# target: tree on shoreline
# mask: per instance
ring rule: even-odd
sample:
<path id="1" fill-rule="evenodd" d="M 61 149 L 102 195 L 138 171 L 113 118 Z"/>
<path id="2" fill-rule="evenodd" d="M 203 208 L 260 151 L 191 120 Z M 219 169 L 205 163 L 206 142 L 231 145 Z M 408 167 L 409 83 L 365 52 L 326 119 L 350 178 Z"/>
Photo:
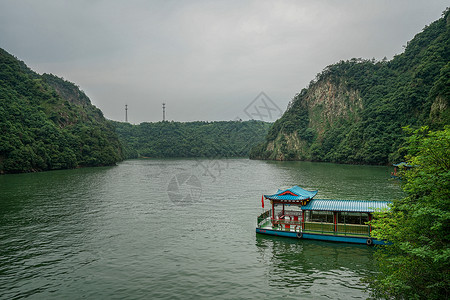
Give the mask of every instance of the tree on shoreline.
<path id="1" fill-rule="evenodd" d="M 394 200 L 390 212 L 380 212 L 372 224 L 376 228 L 373 232 L 374 237 L 390 241 L 389 245 L 381 246 L 376 253 L 375 257 L 380 272 L 368 280 L 374 298 L 401 299 L 448 299 L 450 295 L 450 249 L 449 245 L 450 237 L 450 126 L 446 126 L 444 130 L 438 131 L 428 131 L 427 126 L 412 132 L 407 141 L 407 162 L 414 167 L 402 173 L 402 187 L 406 194 L 405 198 L 398 200 Z"/>

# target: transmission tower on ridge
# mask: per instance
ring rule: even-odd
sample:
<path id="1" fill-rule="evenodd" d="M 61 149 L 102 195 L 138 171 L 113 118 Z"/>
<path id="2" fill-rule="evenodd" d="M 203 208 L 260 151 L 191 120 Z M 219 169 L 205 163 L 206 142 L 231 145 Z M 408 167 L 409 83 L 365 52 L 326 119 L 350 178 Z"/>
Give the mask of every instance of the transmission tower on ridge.
<path id="1" fill-rule="evenodd" d="M 165 103 L 162 103 L 163 115 L 163 121 L 165 121 Z"/>
<path id="2" fill-rule="evenodd" d="M 129 105 L 125 105 L 125 122 L 128 122 L 127 114 L 128 106 Z"/>

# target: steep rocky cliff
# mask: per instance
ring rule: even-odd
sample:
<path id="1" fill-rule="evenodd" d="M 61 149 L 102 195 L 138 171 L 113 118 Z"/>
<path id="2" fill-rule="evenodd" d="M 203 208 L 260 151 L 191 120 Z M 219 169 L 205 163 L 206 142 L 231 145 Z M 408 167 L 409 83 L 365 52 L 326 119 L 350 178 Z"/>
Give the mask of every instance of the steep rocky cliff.
<path id="1" fill-rule="evenodd" d="M 265 142 L 252 149 L 250 157 L 254 159 L 285 160 L 304 160 L 370 164 L 384 164 L 400 159 L 403 154 L 399 150 L 405 134 L 401 127 L 408 126 L 416 127 L 426 125 L 436 129 L 450 124 L 450 19 L 448 9 L 441 18 L 428 26 L 408 43 L 404 53 L 396 56 L 390 61 L 385 60 L 381 61 L 358 59 L 343 61 L 325 68 L 309 85 L 293 98 L 284 114 L 270 129 Z"/>

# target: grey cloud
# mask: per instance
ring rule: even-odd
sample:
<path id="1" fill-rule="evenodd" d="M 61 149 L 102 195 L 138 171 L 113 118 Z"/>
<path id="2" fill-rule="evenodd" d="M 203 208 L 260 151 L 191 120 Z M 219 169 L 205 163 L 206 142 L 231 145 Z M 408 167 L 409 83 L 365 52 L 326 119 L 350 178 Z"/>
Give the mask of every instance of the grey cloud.
<path id="1" fill-rule="evenodd" d="M 342 59 L 357 57 L 382 59 L 400 53 L 403 45 L 425 26 L 439 18 L 448 1 L 313 1 L 110 1 L 2 0 L 0 4 L 0 46 L 23 60 L 36 71 L 56 74 L 78 84 L 104 113 L 107 118 L 124 121 L 124 104 L 129 104 L 128 114 L 130 122 L 157 121 L 161 119 L 161 102 L 167 102 L 167 119 L 180 121 L 199 120 L 231 120 L 238 116 L 244 117 L 243 109 L 263 90 L 283 109 L 292 97 L 304 87 L 325 67 Z"/>

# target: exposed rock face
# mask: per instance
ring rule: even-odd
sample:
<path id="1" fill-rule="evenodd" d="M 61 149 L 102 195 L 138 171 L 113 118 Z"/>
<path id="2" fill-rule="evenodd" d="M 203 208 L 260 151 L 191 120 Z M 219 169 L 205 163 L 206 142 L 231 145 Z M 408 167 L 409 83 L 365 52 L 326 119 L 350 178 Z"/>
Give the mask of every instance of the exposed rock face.
<path id="1" fill-rule="evenodd" d="M 335 84 L 330 80 L 326 80 L 326 81 L 315 84 L 308 92 L 305 98 L 306 105 L 309 113 L 309 126 L 315 130 L 320 137 L 330 127 L 342 119 L 350 120 L 355 122 L 359 120 L 359 114 L 363 107 L 363 103 L 358 91 L 352 90 L 347 87 L 343 83 Z"/>
<path id="2" fill-rule="evenodd" d="M 404 53 L 396 56 L 389 62 L 385 59 L 381 61 L 358 59 L 339 62 L 324 69 L 309 86 L 294 97 L 283 116 L 275 122 L 269 131 L 265 142 L 252 149 L 249 158 L 276 160 L 305 160 L 363 164 L 385 164 L 402 159 L 401 147 L 406 134 L 402 128 L 406 126 L 416 127 L 427 126 L 436 130 L 450 124 L 450 59 L 449 55 L 450 41 L 449 9 L 442 18 L 427 26 L 409 42 Z"/>
<path id="3" fill-rule="evenodd" d="M 42 77 L 44 81 L 54 88 L 58 95 L 59 95 L 64 99 L 68 101 L 73 104 L 78 105 L 85 107 L 91 105 L 91 101 L 84 92 L 79 89 L 79 87 L 74 84 L 67 81 L 52 74 L 43 74 Z"/>
<path id="4" fill-rule="evenodd" d="M 358 92 L 349 88 L 342 82 L 336 83 L 331 79 L 319 81 L 310 87 L 306 93 L 298 95 L 293 99 L 288 109 L 294 111 L 301 111 L 302 117 L 298 122 L 291 124 L 295 127 L 302 126 L 306 126 L 305 130 L 298 130 L 292 131 L 286 126 L 278 132 L 275 139 L 268 141 L 265 151 L 271 155 L 265 159 L 280 160 L 296 160 L 311 159 L 311 153 L 310 148 L 312 139 L 318 140 L 322 140 L 325 133 L 331 128 L 344 121 L 354 123 L 360 121 L 360 113 L 363 108 L 363 102 Z"/>

